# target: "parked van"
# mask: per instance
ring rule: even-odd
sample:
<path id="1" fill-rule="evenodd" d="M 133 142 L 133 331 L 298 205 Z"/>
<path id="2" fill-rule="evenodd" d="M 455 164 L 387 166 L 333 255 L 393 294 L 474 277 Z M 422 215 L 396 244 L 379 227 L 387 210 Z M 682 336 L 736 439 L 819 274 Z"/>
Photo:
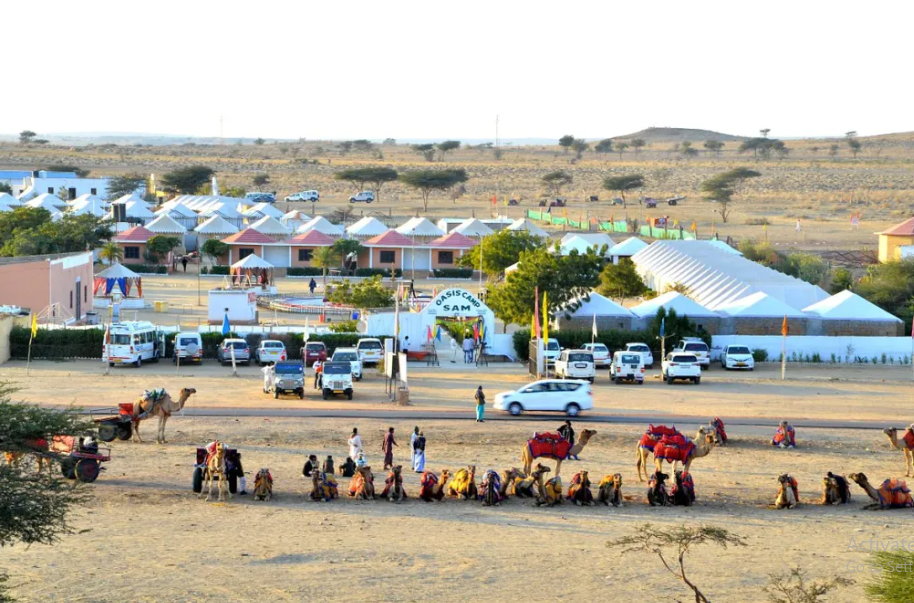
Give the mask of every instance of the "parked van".
<path id="1" fill-rule="evenodd" d="M 633 381 L 640 385 L 644 384 L 645 370 L 644 359 L 641 353 L 634 351 L 618 351 L 614 353 L 612 363 L 610 367 L 610 378 L 616 384 L 620 384 L 624 381 Z"/>
<path id="2" fill-rule="evenodd" d="M 180 332 L 175 337 L 174 342 L 173 363 L 177 363 L 180 359 L 181 363 L 193 362 L 202 363 L 203 353 L 203 344 L 201 336 L 198 332 Z"/>
<path id="3" fill-rule="evenodd" d="M 103 357 L 112 368 L 116 364 L 133 364 L 139 368 L 143 361 L 157 362 L 163 356 L 165 348 L 165 334 L 149 321 L 129 321 L 111 324 L 109 330 L 103 350 Z"/>
<path id="4" fill-rule="evenodd" d="M 383 357 L 383 347 L 381 341 L 375 338 L 364 338 L 358 340 L 356 348 L 363 366 L 376 365 L 382 361 Z"/>
<path id="5" fill-rule="evenodd" d="M 595 368 L 594 357 L 591 352 L 584 350 L 563 350 L 555 362 L 555 373 L 558 378 L 565 379 L 580 379 L 587 380 L 593 383 L 595 376 Z"/>

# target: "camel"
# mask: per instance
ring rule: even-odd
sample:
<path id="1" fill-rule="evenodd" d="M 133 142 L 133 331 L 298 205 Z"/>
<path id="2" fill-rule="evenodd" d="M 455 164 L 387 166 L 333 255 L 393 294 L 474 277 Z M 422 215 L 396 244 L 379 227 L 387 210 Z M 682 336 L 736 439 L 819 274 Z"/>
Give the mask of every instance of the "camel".
<path id="1" fill-rule="evenodd" d="M 893 447 L 903 451 L 905 458 L 906 470 L 905 477 L 911 477 L 914 473 L 914 426 L 905 429 L 905 436 L 901 439 L 898 438 L 898 429 L 894 428 L 888 428 L 883 431 L 889 439 Z"/>
<path id="2" fill-rule="evenodd" d="M 471 465 L 465 469 L 461 469 L 456 472 L 448 485 L 448 495 L 457 497 L 463 500 L 475 500 L 478 494 L 475 479 L 476 465 Z"/>
<path id="3" fill-rule="evenodd" d="M 591 485 L 589 478 L 589 473 L 585 470 L 575 475 L 568 490 L 567 497 L 575 506 L 592 506 L 595 504 L 593 495 L 590 489 Z"/>
<path id="4" fill-rule="evenodd" d="M 520 498 L 527 497 L 545 499 L 545 492 L 543 480 L 544 474 L 550 472 L 550 468 L 538 463 L 535 470 L 528 476 L 524 476 L 518 475 L 515 479 L 514 487 L 515 495 Z"/>
<path id="5" fill-rule="evenodd" d="M 509 488 L 513 490 L 516 484 L 516 481 L 520 475 L 520 471 L 516 468 L 511 468 L 504 471 L 502 475 L 502 482 L 499 494 L 502 499 L 507 499 L 509 495 Z"/>
<path id="6" fill-rule="evenodd" d="M 350 483 L 349 490 L 349 496 L 353 497 L 357 500 L 375 500 L 375 490 L 373 482 L 374 477 L 372 472 L 370 466 L 364 466 L 358 468 Z"/>
<path id="7" fill-rule="evenodd" d="M 797 507 L 799 503 L 797 480 L 788 474 L 783 474 L 778 478 L 779 486 L 779 490 L 774 507 L 777 509 L 792 509 Z"/>
<path id="8" fill-rule="evenodd" d="M 622 477 L 620 473 L 610 475 L 606 475 L 601 481 L 598 488 L 598 494 L 597 501 L 607 506 L 611 505 L 615 507 L 619 507 L 623 506 L 622 488 Z"/>
<path id="9" fill-rule="evenodd" d="M 227 495 L 230 499 L 232 494 L 228 491 L 226 454 L 224 442 L 214 441 L 213 452 L 206 460 L 207 471 L 206 476 L 208 488 L 208 492 L 205 501 L 210 501 L 212 496 L 213 482 L 218 480 L 218 502 L 225 502 Z"/>
<path id="10" fill-rule="evenodd" d="M 843 476 L 837 475 L 829 471 L 823 479 L 823 495 L 820 504 L 827 505 L 835 505 L 846 504 L 851 501 L 851 495 L 848 482 Z"/>
<path id="11" fill-rule="evenodd" d="M 272 501 L 273 491 L 273 480 L 268 468 L 261 468 L 255 478 L 255 485 L 253 493 L 254 500 L 258 500 L 263 501 L 268 500 Z"/>
<path id="12" fill-rule="evenodd" d="M 573 457 L 579 455 L 589 441 L 597 432 L 593 430 L 586 429 L 581 432 L 580 438 L 570 449 L 566 457 Z M 532 471 L 532 467 L 534 459 L 539 457 L 534 457 L 530 447 L 529 443 L 525 443 L 521 458 L 524 465 L 523 473 L 530 475 Z M 555 477 L 559 477 L 560 470 L 562 465 L 563 459 L 556 459 Z"/>
<path id="13" fill-rule="evenodd" d="M 643 481 L 649 477 L 647 472 L 648 458 L 652 453 L 657 442 L 665 435 L 681 435 L 678 429 L 661 425 L 656 427 L 651 424 L 645 434 L 643 434 L 636 448 L 636 465 L 638 472 L 639 481 Z M 643 469 L 644 476 L 642 479 L 642 470 Z"/>
<path id="14" fill-rule="evenodd" d="M 694 440 L 695 447 L 692 452 L 682 464 L 681 470 L 685 473 L 689 473 L 691 464 L 696 458 L 700 458 L 706 456 L 711 452 L 714 442 L 714 436 L 706 433 L 704 427 L 699 427 Z M 656 471 L 660 472 L 663 467 L 663 458 L 658 458 L 655 451 L 655 458 L 654 460 Z M 639 452 L 639 462 L 641 457 Z M 676 470 L 675 463 L 673 469 Z"/>
<path id="15" fill-rule="evenodd" d="M 557 475 L 546 482 L 542 490 L 542 497 L 537 499 L 535 506 L 547 505 L 546 506 L 552 507 L 563 502 L 563 487 L 561 477 Z"/>
<path id="16" fill-rule="evenodd" d="M 190 396 L 196 393 L 195 388 L 182 388 L 177 402 L 173 401 L 169 394 L 163 390 L 162 396 L 154 401 L 145 395 L 140 397 L 133 405 L 132 421 L 133 427 L 133 441 L 138 443 L 142 442 L 139 433 L 139 426 L 142 421 L 152 416 L 158 416 L 159 420 L 155 443 L 166 444 L 164 435 L 165 425 L 169 417 L 174 413 L 182 410 Z"/>
<path id="17" fill-rule="evenodd" d="M 674 472 L 674 485 L 671 491 L 670 500 L 674 506 L 690 506 L 695 502 L 694 483 L 690 474 L 684 471 L 680 470 Z"/>
<path id="18" fill-rule="evenodd" d="M 314 470 L 312 474 L 312 490 L 310 497 L 312 501 L 328 502 L 338 497 L 338 484 L 335 479 L 333 474 L 328 473 L 318 470 Z"/>
<path id="19" fill-rule="evenodd" d="M 862 473 L 852 473 L 846 477 L 858 484 L 868 495 L 873 502 L 863 508 L 869 510 L 882 510 L 900 508 L 910 508 L 914 506 L 914 502 L 904 480 L 890 479 L 884 481 L 877 491 L 869 482 L 866 475 Z"/>
<path id="20" fill-rule="evenodd" d="M 484 475 L 481 487 L 482 491 L 481 497 L 484 506 L 498 506 L 502 499 L 500 492 L 502 488 L 501 481 L 497 472 L 493 470 L 488 470 Z"/>
<path id="21" fill-rule="evenodd" d="M 647 498 L 648 503 L 652 506 L 665 506 L 671 503 L 667 492 L 665 482 L 670 476 L 664 473 L 658 469 L 650 478 L 648 483 Z"/>
<path id="22" fill-rule="evenodd" d="M 51 473 L 51 459 L 43 454 L 49 452 L 49 446 L 47 440 L 31 440 L 24 442 L 27 447 L 34 450 L 38 473 L 41 473 L 43 467 L 46 467 L 49 474 Z M 8 451 L 4 453 L 5 461 L 9 467 L 19 468 L 22 459 L 29 453 L 18 451 L 16 452 Z"/>
<path id="23" fill-rule="evenodd" d="M 407 495 L 403 487 L 402 472 L 402 466 L 398 465 L 392 467 L 385 482 L 385 488 L 382 492 L 381 497 L 386 498 L 391 502 L 399 503 L 406 499 Z"/>
<path id="24" fill-rule="evenodd" d="M 714 438 L 714 443 L 719 446 L 723 446 L 727 444 L 728 440 L 724 425 L 721 419 L 719 417 L 712 420 L 709 424 L 710 430 Z"/>
<path id="25" fill-rule="evenodd" d="M 426 502 L 430 502 L 435 501 L 442 502 L 445 495 L 445 486 L 450 475 L 448 469 L 443 469 L 440 480 L 434 472 L 427 471 L 422 474 L 421 481 L 421 487 L 419 497 Z"/>

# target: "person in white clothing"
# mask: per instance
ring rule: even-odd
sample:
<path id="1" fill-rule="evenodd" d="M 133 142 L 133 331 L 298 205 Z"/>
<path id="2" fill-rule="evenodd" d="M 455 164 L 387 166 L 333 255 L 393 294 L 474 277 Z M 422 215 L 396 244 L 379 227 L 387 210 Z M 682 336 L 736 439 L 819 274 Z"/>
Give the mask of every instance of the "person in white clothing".
<path id="1" fill-rule="evenodd" d="M 362 449 L 362 445 L 361 441 L 357 428 L 353 428 L 352 434 L 348 440 L 349 452 L 349 456 L 353 461 L 357 460 L 360 454 Z"/>
<path id="2" fill-rule="evenodd" d="M 272 365 L 266 365 L 261 369 L 264 376 L 263 392 L 268 394 L 272 385 L 273 375 L 276 368 Z"/>
<path id="3" fill-rule="evenodd" d="M 415 465 L 416 452 L 415 445 L 416 441 L 419 436 L 419 428 L 417 425 L 411 435 L 410 442 L 411 462 L 411 466 Z"/>

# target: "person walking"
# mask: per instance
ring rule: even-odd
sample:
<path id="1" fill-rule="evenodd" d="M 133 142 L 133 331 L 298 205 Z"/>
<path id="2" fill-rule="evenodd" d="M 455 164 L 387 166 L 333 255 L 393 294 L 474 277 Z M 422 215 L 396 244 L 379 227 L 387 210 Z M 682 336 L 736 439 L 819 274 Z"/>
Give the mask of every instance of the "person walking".
<path id="1" fill-rule="evenodd" d="M 383 469 L 387 470 L 391 468 L 393 464 L 393 447 L 399 447 L 395 440 L 394 431 L 395 431 L 394 427 L 389 427 L 389 431 L 384 437 L 381 449 L 384 454 L 384 465 Z"/>
<path id="2" fill-rule="evenodd" d="M 187 261 L 187 256 L 182 256 L 181 261 L 184 273 L 186 273 L 187 269 L 188 259 Z"/>
<path id="3" fill-rule="evenodd" d="M 309 284 L 309 288 L 311 295 L 313 295 L 317 286 L 317 284 L 313 276 L 310 280 Z"/>
<path id="4" fill-rule="evenodd" d="M 322 364 L 320 360 L 315 360 L 313 367 L 315 372 L 314 377 L 314 384 L 313 388 L 317 390 L 321 384 L 322 386 L 321 380 L 322 372 L 323 368 Z"/>
<path id="5" fill-rule="evenodd" d="M 484 422 L 485 395 L 481 384 L 475 392 L 476 406 L 476 422 Z"/>
<path id="6" fill-rule="evenodd" d="M 418 437 L 419 437 L 420 431 L 418 426 L 415 426 L 410 438 L 411 466 L 415 464 L 416 453 L 416 449 L 415 444 Z"/>
<path id="7" fill-rule="evenodd" d="M 353 428 L 352 433 L 348 441 L 349 451 L 349 456 L 354 462 L 358 457 L 361 452 L 362 448 L 362 444 L 357 428 Z"/>
<path id="8" fill-rule="evenodd" d="M 421 431 L 414 442 L 414 453 L 413 468 L 416 473 L 424 473 L 425 457 L 426 439 Z"/>
<path id="9" fill-rule="evenodd" d="M 559 434 L 565 439 L 573 446 L 575 442 L 575 431 L 573 428 L 570 420 L 566 420 L 557 430 Z M 580 460 L 576 455 L 569 457 L 575 460 Z"/>

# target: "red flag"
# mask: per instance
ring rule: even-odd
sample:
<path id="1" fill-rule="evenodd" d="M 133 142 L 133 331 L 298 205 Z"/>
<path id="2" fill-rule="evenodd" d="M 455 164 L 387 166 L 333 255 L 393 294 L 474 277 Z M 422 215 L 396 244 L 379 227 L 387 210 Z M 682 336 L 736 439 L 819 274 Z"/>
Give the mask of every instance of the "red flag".
<path id="1" fill-rule="evenodd" d="M 478 341 L 479 337 L 479 324 L 480 323 L 476 322 L 473 327 L 474 341 Z"/>
<path id="2" fill-rule="evenodd" d="M 431 341 L 433 338 L 432 331 L 430 325 L 427 325 L 427 341 Z"/>
<path id="3" fill-rule="evenodd" d="M 785 315 L 783 320 L 781 333 L 782 331 L 782 336 L 786 337 L 788 334 L 789 330 L 788 325 L 787 316 Z"/>

